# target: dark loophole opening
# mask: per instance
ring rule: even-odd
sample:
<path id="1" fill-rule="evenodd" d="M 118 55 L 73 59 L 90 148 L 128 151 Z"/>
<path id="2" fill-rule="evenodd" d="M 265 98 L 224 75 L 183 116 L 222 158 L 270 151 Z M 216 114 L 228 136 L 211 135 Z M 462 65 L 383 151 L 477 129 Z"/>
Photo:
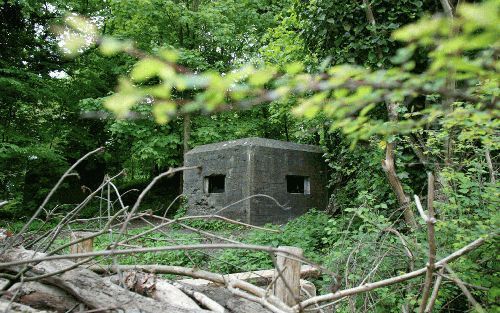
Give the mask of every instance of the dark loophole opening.
<path id="1" fill-rule="evenodd" d="M 310 194 L 310 182 L 309 177 L 296 175 L 288 175 L 286 176 L 287 186 L 287 193 L 306 194 Z"/>
<path id="2" fill-rule="evenodd" d="M 210 193 L 224 193 L 225 189 L 225 175 L 213 175 L 205 177 L 205 192 Z"/>

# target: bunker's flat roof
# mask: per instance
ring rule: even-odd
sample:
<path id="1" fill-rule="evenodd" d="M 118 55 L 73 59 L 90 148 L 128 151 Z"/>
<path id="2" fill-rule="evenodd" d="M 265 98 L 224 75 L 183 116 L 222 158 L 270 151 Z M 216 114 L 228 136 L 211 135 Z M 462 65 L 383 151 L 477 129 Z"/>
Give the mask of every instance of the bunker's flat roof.
<path id="1" fill-rule="evenodd" d="M 238 146 L 253 146 L 266 147 L 278 149 L 291 150 L 303 151 L 307 152 L 322 153 L 322 151 L 319 146 L 282 141 L 270 139 L 261 138 L 257 137 L 250 137 L 246 138 L 222 142 L 198 146 L 186 153 L 190 154 L 220 150 L 231 148 Z"/>

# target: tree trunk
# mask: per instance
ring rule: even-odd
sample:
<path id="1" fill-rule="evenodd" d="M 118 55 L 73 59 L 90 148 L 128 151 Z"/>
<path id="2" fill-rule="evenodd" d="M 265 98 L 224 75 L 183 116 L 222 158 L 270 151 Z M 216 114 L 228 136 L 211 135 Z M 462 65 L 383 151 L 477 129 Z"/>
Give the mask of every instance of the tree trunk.
<path id="1" fill-rule="evenodd" d="M 485 151 L 485 156 L 490 177 L 490 183 L 495 185 L 496 181 L 495 175 L 496 175 L 494 167 L 491 159 L 490 152 L 487 148 Z"/>
<path id="2" fill-rule="evenodd" d="M 386 145 L 386 156 L 384 160 L 382 160 L 382 167 L 388 179 L 390 185 L 396 195 L 398 202 L 400 206 L 403 210 L 404 219 L 408 227 L 415 230 L 418 226 L 416 222 L 415 218 L 410 206 L 410 199 L 405 193 L 401 182 L 397 174 L 395 169 L 394 154 L 394 143 L 389 143 L 389 141 Z M 390 121 L 397 122 L 397 103 L 387 103 L 387 108 Z"/>
<path id="3" fill-rule="evenodd" d="M 17 283 L 10 288 L 6 297 L 10 300 L 12 296 L 16 295 L 14 300 L 18 302 L 39 310 L 47 310 L 59 312 L 68 312 L 78 306 L 80 302 L 67 293 L 55 287 L 36 282 L 27 282 L 23 283 Z"/>
<path id="4" fill-rule="evenodd" d="M 404 192 L 403 187 L 395 171 L 394 152 L 394 143 L 390 143 L 388 142 L 386 146 L 386 156 L 385 160 L 382 160 L 382 167 L 386 174 L 390 184 L 397 197 L 400 207 L 403 208 L 404 217 L 405 221 L 409 228 L 416 229 L 418 226 L 414 217 L 413 213 L 410 208 L 410 199 Z M 375 26 L 376 22 L 370 4 L 368 0 L 363 0 L 363 2 L 366 18 L 371 25 Z M 397 103 L 387 103 L 387 108 L 389 120 L 395 122 L 398 120 Z M 377 51 L 379 58 L 382 58 L 382 54 L 379 47 L 377 47 Z"/>
<path id="5" fill-rule="evenodd" d="M 182 152 L 183 164 L 185 167 L 185 155 L 189 150 L 189 142 L 191 134 L 191 115 L 189 114 L 184 114 L 183 123 L 183 148 Z M 179 194 L 183 194 L 183 177 L 184 173 L 182 172 L 180 173 Z"/>
<path id="6" fill-rule="evenodd" d="M 161 279 L 157 279 L 156 275 L 152 274 L 137 272 L 125 272 L 123 275 L 123 281 L 126 288 L 139 294 L 147 296 L 159 301 L 167 303 L 171 303 L 174 302 L 185 308 L 192 309 L 200 309 L 200 307 L 189 297 L 181 291 L 164 280 Z M 119 279 L 118 275 L 110 276 L 110 281 L 115 284 L 119 284 Z"/>
<path id="7" fill-rule="evenodd" d="M 10 302 L 6 300 L 0 299 L 0 312 L 19 313 L 49 313 L 49 311 L 41 311 L 19 303 L 10 303 Z"/>
<path id="8" fill-rule="evenodd" d="M 145 312 L 200 313 L 209 311 L 203 310 L 199 310 L 185 309 L 178 306 L 174 303 L 170 304 L 160 302 L 137 294 L 120 287 L 101 277 L 87 269 L 79 267 L 63 273 L 44 278 L 41 281 L 64 290 L 85 304 L 92 309 L 112 310 L 116 310 L 120 309 L 126 312 L 136 312 L 140 311 Z M 62 270 L 73 266 L 74 262 L 67 260 L 43 261 L 33 266 L 25 275 L 30 276 L 41 275 Z M 0 262 L 7 262 L 31 259 L 45 256 L 45 254 L 19 248 L 8 250 L 0 256 Z M 7 270 L 18 272 L 24 267 L 23 266 L 11 266 Z"/>

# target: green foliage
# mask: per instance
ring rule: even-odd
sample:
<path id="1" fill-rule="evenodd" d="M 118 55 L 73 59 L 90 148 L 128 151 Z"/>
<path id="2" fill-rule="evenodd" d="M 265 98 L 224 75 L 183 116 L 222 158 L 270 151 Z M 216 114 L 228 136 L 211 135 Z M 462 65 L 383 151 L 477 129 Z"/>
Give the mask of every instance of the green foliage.
<path id="1" fill-rule="evenodd" d="M 328 57 L 333 65 L 347 63 L 365 65 L 372 67 L 384 67 L 390 64 L 391 54 L 398 48 L 398 43 L 391 39 L 391 33 L 402 26 L 415 21 L 427 12 L 435 12 L 441 9 L 432 1 L 413 0 L 407 1 L 367 1 L 374 17 L 374 25 L 369 21 L 366 12 L 367 8 L 364 3 L 349 1 L 334 1 L 321 0 L 308 2 L 296 1 L 294 10 L 304 25 L 301 31 L 308 50 L 322 58 Z"/>
<path id="2" fill-rule="evenodd" d="M 491 115 L 483 113 L 498 90 L 490 82 L 496 79 L 495 71 L 484 69 L 478 78 L 478 68 L 472 64 L 492 63 L 490 48 L 495 42 L 496 27 L 490 22 L 477 23 L 465 7 L 453 23 L 460 32 L 447 26 L 449 21 L 436 17 L 432 23 L 426 23 L 427 32 L 415 32 L 419 25 L 402 28 L 393 34 L 395 39 L 411 41 L 407 47 L 418 46 L 432 49 L 428 66 L 419 73 L 412 73 L 416 61 L 410 60 L 390 69 L 374 71 L 357 66 L 337 65 L 326 70 L 326 80 L 308 73 L 281 74 L 276 76 L 276 68 L 270 65 L 260 67 L 246 66 L 223 75 L 210 71 L 195 75 L 176 72 L 164 55 L 159 54 L 154 58 L 148 58 L 138 61 L 130 79 L 123 78 L 120 82 L 118 92 L 105 100 L 105 106 L 120 116 L 129 111 L 138 100 L 145 101 L 153 96 L 153 112 L 158 120 L 165 120 L 165 114 L 188 113 L 200 110 L 211 112 L 231 106 L 233 100 L 242 107 L 270 100 L 284 100 L 297 96 L 298 104 L 294 109 L 295 113 L 309 119 L 314 118 L 321 112 L 332 121 L 330 129 L 340 129 L 355 143 L 359 140 L 367 140 L 377 134 L 387 137 L 396 133 L 408 133 L 436 120 L 444 126 L 457 119 L 454 114 L 466 115 L 475 126 L 481 123 L 490 129 L 496 124 Z M 435 104 L 421 109 L 411 102 L 419 94 L 427 95 L 438 94 L 441 99 L 452 96 L 463 102 L 473 98 L 474 106 L 468 106 L 458 103 L 459 110 L 450 115 L 445 114 L 447 107 Z M 372 113 L 381 101 L 400 102 L 404 100 L 413 104 L 413 111 L 404 114 L 402 120 L 388 122 Z M 177 108 L 172 93 L 189 91 L 195 93 L 189 103 Z M 458 92 L 447 88 L 447 78 L 450 71 L 454 73 L 453 79 L 464 88 Z M 149 85 L 134 85 L 133 81 L 138 79 L 158 79 L 160 83 L 154 88 Z M 487 2 L 480 10 L 491 11 L 495 2 Z M 461 55 L 461 51 L 470 51 L 485 50 L 466 56 Z M 164 105 L 165 101 L 169 103 L 169 110 L 154 108 Z M 475 43 L 466 47 L 456 41 Z M 481 42 L 473 41 L 480 31 Z M 473 96 L 478 91 L 482 91 L 482 98 Z M 266 100 L 262 100 L 256 95 L 263 95 Z M 266 91 L 270 86 L 273 91 Z"/>
<path id="3" fill-rule="evenodd" d="M 228 234 L 235 231 L 241 231 L 245 229 L 245 227 L 236 224 L 232 224 L 221 220 L 211 219 L 186 219 L 188 220 L 179 221 L 183 224 L 197 229 L 210 231 L 221 232 Z M 187 201 L 183 201 L 180 206 L 176 211 L 172 219 L 178 219 L 186 216 L 187 210 Z M 183 229 L 179 224 L 175 224 L 171 226 L 176 229 Z"/>
<path id="4" fill-rule="evenodd" d="M 499 226 L 499 187 L 492 177 L 498 165 L 498 0 L 457 6 L 453 22 L 443 17 L 438 1 L 271 1 L 267 0 L 221 1 L 48 1 L 43 5 L 35 1 L 3 1 L 0 11 L 0 200 L 8 199 L 10 203 L 0 209 L 1 216 L 29 215 L 66 166 L 95 146 L 106 146 L 106 153 L 78 168 L 82 179 L 67 181 L 52 204 L 76 201 L 64 198 L 69 191 L 83 185 L 93 188 L 105 174 L 128 169 L 120 184 L 128 188 L 142 185 L 165 168 L 182 164 L 182 121 L 178 116 L 190 113 L 192 124 L 190 146 L 249 136 L 272 138 L 322 145 L 330 171 L 330 215 L 313 211 L 281 227 L 279 234 L 257 231 L 244 232 L 220 222 L 190 221 L 190 225 L 257 244 L 299 246 L 312 259 L 341 274 L 344 288 L 405 273 L 411 269 L 401 240 L 405 240 L 415 257 L 414 267 L 425 267 L 428 247 L 424 224 L 410 232 L 401 219 L 401 209 L 380 165 L 389 143 L 393 145 L 397 175 L 407 196 L 426 193 L 426 171 L 435 173 L 438 257 L 445 256 L 478 237 L 495 232 Z M 205 261 L 212 270 L 230 272 L 273 267 L 267 253 L 230 250 L 209 260 L 205 254 L 177 252 L 157 253 L 119 259 L 126 263 L 158 263 L 200 267 Z M 490 310 L 498 310 L 497 239 L 451 265 L 464 281 L 489 290 L 475 289 L 472 295 Z M 404 303 L 417 307 L 420 297 L 417 279 L 414 285 L 381 288 L 338 305 L 337 312 L 349 312 L 370 303 L 374 312 L 398 312 Z M 457 287 L 444 283 L 435 310 L 464 311 L 467 304 Z M 149 246 L 172 244 L 164 235 L 153 234 L 134 244 Z M 173 239 L 194 243 L 200 242 L 199 238 L 172 229 Z M 165 195 L 152 197 L 146 207 L 163 210 Z M 59 40 L 65 53 L 79 56 L 65 60 L 54 52 Z M 318 283 L 326 293 L 334 279 L 325 275 Z M 67 25 L 60 25 L 58 35 L 48 32 L 52 22 L 61 23 L 66 19 Z M 104 248 L 110 240 L 107 236 L 98 239 L 98 248 Z M 386 103 L 397 103 L 396 112 L 387 112 Z M 493 159 L 493 171 L 486 165 L 485 153 Z M 89 206 L 87 214 L 95 214 L 96 206 Z M 121 119 L 107 118 L 110 111 Z M 64 12 L 75 11 L 84 18 Z M 367 18 L 371 9 L 375 21 Z M 99 50 L 92 44 L 99 38 Z"/>
<path id="5" fill-rule="evenodd" d="M 279 228 L 280 232 L 274 233 L 257 230 L 251 231 L 244 236 L 241 240 L 246 243 L 264 245 L 275 247 L 282 246 L 293 246 L 302 248 L 306 257 L 317 261 L 321 260 L 322 252 L 324 247 L 323 242 L 323 238 L 327 236 L 326 227 L 329 217 L 324 213 L 313 210 Z M 221 253 L 218 257 L 218 261 L 212 263 L 210 269 L 226 273 L 256 270 L 273 268 L 272 260 L 268 253 L 257 251 L 228 250 Z M 266 227 L 278 229 L 275 225 L 266 225 Z"/>

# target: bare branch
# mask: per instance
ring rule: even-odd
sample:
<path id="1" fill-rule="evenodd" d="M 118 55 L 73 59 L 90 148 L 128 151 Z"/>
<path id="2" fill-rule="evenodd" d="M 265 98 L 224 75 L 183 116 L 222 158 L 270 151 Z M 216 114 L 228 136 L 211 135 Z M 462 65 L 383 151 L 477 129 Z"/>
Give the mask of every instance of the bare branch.
<path id="1" fill-rule="evenodd" d="M 385 228 L 383 231 L 389 232 L 395 234 L 399 239 L 402 244 L 404 249 L 407 256 L 410 260 L 410 267 L 409 265 L 410 270 L 413 270 L 414 266 L 414 262 L 415 258 L 414 255 L 408 247 L 407 243 L 403 236 L 402 236 L 400 232 L 395 229 L 391 227 L 387 227 L 389 228 Z"/>
<path id="2" fill-rule="evenodd" d="M 438 295 L 439 290 L 442 280 L 442 276 L 438 276 L 435 281 L 434 283 L 433 290 L 426 307 L 424 312 L 427 313 L 429 313 L 433 311 L 433 308 Z M 438 273 L 442 274 L 444 270 L 443 266 L 439 271 Z"/>
<path id="3" fill-rule="evenodd" d="M 296 255 L 285 249 L 276 248 L 265 246 L 246 244 L 238 244 L 230 243 L 228 244 L 203 244 L 183 245 L 152 247 L 121 250 L 106 250 L 91 252 L 49 256 L 39 257 L 27 260 L 22 260 L 0 263 L 0 268 L 6 268 L 12 266 L 32 263 L 36 263 L 49 260 L 74 259 L 99 256 L 127 255 L 141 253 L 158 252 L 183 250 L 187 251 L 192 250 L 226 249 L 236 249 L 260 251 L 281 253 L 289 256 L 301 261 L 311 264 L 307 259 L 299 255 Z"/>
<path id="4" fill-rule="evenodd" d="M 135 213 L 140 205 L 144 197 L 155 184 L 163 177 L 172 175 L 177 172 L 187 170 L 198 169 L 200 166 L 193 166 L 191 167 L 186 167 L 174 168 L 176 169 L 171 168 L 167 171 L 155 177 L 148 185 L 140 194 L 137 199 L 134 205 L 128 215 L 121 229 L 119 234 L 118 239 L 124 234 L 127 228 L 129 222 L 131 218 Z"/>
<path id="5" fill-rule="evenodd" d="M 426 273 L 428 267 L 425 267 L 399 276 L 398 276 L 379 281 L 373 283 L 369 283 L 356 287 L 336 292 L 314 297 L 301 302 L 301 306 L 304 308 L 311 305 L 320 302 L 337 300 L 349 296 L 369 291 L 378 288 L 398 283 L 420 276 Z M 486 238 L 479 238 L 444 258 L 436 263 L 435 264 L 435 268 L 443 266 L 446 263 L 448 263 L 477 248 L 486 242 Z M 297 311 L 299 307 L 297 304 L 294 308 Z M 495 236 L 493 233 L 491 236 Z"/>
<path id="6" fill-rule="evenodd" d="M 434 175 L 429 172 L 428 175 L 428 192 L 427 197 L 428 203 L 427 207 L 429 216 L 425 220 L 427 224 L 427 233 L 429 249 L 428 255 L 428 259 L 427 270 L 422 293 L 422 298 L 421 303 L 419 309 L 419 313 L 423 313 L 427 305 L 427 303 L 430 294 L 433 276 L 435 259 L 436 259 L 436 251 L 435 234 L 434 225 L 436 221 L 434 217 L 433 198 L 434 200 Z M 420 213 L 424 215 L 418 196 L 415 195 L 415 199 Z"/>
<path id="7" fill-rule="evenodd" d="M 482 313 L 486 313 L 486 312 L 482 306 L 476 301 L 468 289 L 462 281 L 458 276 L 451 268 L 448 264 L 444 263 L 444 267 L 446 270 L 450 275 L 451 280 L 459 287 L 468 300 L 477 312 Z"/>
<path id="8" fill-rule="evenodd" d="M 195 291 L 188 287 L 184 285 L 174 281 L 169 282 L 177 288 L 197 301 L 203 306 L 208 309 L 216 313 L 224 313 L 225 311 L 224 307 L 207 296 L 199 292 Z"/>
<path id="9" fill-rule="evenodd" d="M 31 224 L 38 216 L 44 209 L 46 205 L 55 192 L 60 186 L 66 177 L 70 176 L 72 171 L 84 160 L 95 153 L 103 151 L 104 150 L 103 146 L 88 153 L 75 162 L 60 178 L 56 184 L 51 190 L 37 210 L 30 219 L 14 237 L 10 240 L 7 243 L 0 251 L 0 254 L 4 253 L 9 248 L 16 244 L 17 240 L 24 234 Z"/>

